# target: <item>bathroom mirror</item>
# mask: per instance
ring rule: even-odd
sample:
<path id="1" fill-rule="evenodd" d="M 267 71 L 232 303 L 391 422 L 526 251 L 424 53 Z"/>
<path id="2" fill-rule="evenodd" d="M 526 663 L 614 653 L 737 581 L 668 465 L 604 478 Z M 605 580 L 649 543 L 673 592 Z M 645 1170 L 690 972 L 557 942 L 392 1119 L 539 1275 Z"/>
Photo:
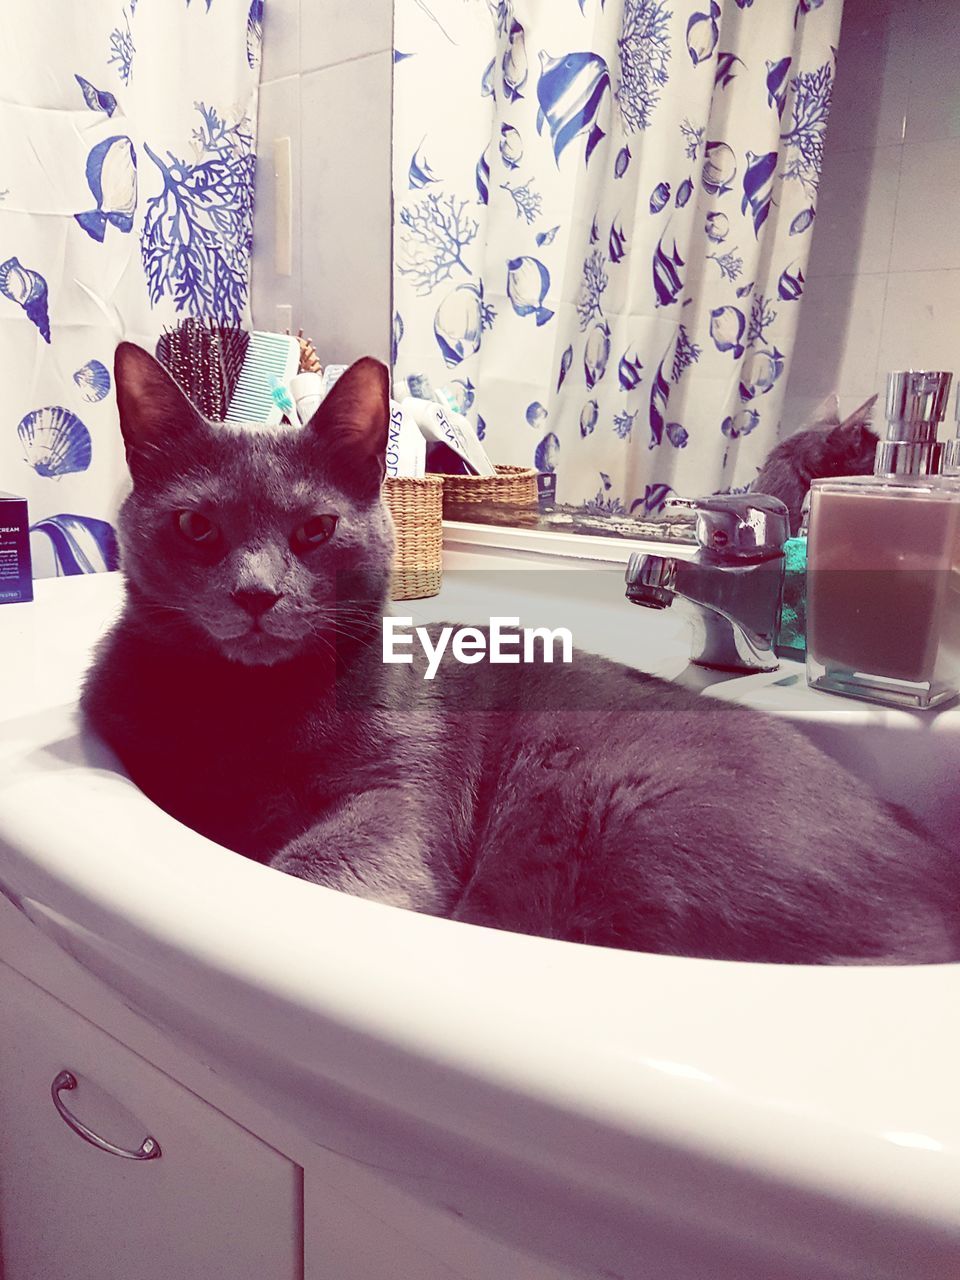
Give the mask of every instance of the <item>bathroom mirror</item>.
<path id="1" fill-rule="evenodd" d="M 731 0 L 712 6 L 629 0 L 537 6 L 518 0 L 395 0 L 393 119 L 394 163 L 393 355 L 396 378 L 444 392 L 479 432 L 493 462 L 552 475 L 558 504 L 551 509 L 477 504 L 475 520 L 595 533 L 683 537 L 690 513 L 676 502 L 714 492 L 744 490 L 777 442 L 812 422 L 838 421 L 880 392 L 888 370 L 904 367 L 952 368 L 957 362 L 960 234 L 954 214 L 960 153 L 955 73 L 960 37 L 950 0 L 807 0 L 770 6 Z"/>

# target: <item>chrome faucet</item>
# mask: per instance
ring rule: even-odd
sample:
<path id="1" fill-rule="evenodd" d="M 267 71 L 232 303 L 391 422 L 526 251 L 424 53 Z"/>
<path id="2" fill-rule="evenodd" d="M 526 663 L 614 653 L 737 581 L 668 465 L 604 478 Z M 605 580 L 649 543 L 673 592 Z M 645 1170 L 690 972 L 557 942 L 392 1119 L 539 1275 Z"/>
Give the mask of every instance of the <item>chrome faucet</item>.
<path id="1" fill-rule="evenodd" d="M 789 536 L 789 514 L 784 502 L 764 494 L 716 495 L 692 502 L 698 551 L 691 559 L 636 553 L 631 556 L 626 573 L 626 597 L 636 604 L 655 609 L 669 608 L 677 598 L 686 603 L 694 625 L 694 641 L 690 660 L 699 665 L 727 670 L 770 671 L 779 667 L 775 651 L 782 604 L 784 573 L 783 545 Z"/>

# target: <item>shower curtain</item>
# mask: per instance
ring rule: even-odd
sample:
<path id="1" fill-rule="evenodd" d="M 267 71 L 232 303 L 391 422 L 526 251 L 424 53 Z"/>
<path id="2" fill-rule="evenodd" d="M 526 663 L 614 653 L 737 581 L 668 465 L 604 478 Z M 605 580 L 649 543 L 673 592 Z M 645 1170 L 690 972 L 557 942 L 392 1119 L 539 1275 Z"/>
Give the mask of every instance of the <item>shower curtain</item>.
<path id="1" fill-rule="evenodd" d="M 113 350 L 124 337 L 153 350 L 161 330 L 187 315 L 246 321 L 254 171 L 254 143 L 263 0 L 126 0 L 92 0 L 84 5 L 36 0 L 6 7 L 0 36 L 0 311 L 0 489 L 27 497 L 35 576 L 87 572 L 116 567 L 115 515 L 127 478 L 112 385 Z"/>
<path id="2" fill-rule="evenodd" d="M 653 514 L 671 497 L 747 488 L 777 436 L 811 240 L 843 0 L 396 0 L 395 111 L 394 374 L 446 387 L 475 423 L 494 461 L 556 472 L 558 500 L 595 512 Z"/>

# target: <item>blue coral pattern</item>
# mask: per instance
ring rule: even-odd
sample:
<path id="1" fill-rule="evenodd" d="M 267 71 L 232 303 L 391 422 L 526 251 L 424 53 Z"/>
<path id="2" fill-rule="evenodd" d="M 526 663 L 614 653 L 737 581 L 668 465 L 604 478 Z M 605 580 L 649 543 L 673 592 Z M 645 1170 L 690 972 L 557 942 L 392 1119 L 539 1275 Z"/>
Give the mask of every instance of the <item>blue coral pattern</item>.
<path id="1" fill-rule="evenodd" d="M 56 165 L 20 162 L 29 150 L 14 150 L 0 178 L 0 317 L 3 326 L 4 406 L 0 421 L 0 487 L 25 495 L 29 505 L 34 572 L 37 577 L 116 569 L 115 525 L 126 472 L 112 373 L 116 340 L 125 334 L 150 349 L 162 332 L 186 315 L 250 325 L 248 297 L 254 187 L 256 110 L 265 0 L 187 0 L 163 5 L 154 0 L 94 0 L 93 5 L 60 5 L 57 49 L 41 51 L 36 42 L 36 5 L 15 5 L 5 13 L 7 43 L 23 52 L 28 65 L 18 69 L 21 90 L 0 104 L 0 131 L 27 130 L 37 158 L 56 156 Z M 398 313 L 393 336 L 399 350 L 404 325 Z"/>
<path id="2" fill-rule="evenodd" d="M 809 254 L 833 83 L 842 0 L 757 4 L 750 0 L 476 0 L 396 0 L 394 120 L 395 270 L 394 373 L 458 393 L 454 383 L 472 388 L 465 412 L 484 427 L 486 446 L 496 461 L 556 472 L 558 499 L 593 513 L 656 515 L 671 497 L 745 488 L 776 441 Z"/>

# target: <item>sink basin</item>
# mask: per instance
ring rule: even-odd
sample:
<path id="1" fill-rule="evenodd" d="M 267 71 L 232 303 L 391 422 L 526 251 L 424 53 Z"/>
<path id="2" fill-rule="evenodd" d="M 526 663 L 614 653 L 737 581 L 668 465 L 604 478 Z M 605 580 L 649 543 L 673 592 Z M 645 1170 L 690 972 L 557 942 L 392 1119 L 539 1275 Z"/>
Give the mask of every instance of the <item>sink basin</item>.
<path id="1" fill-rule="evenodd" d="M 960 966 L 834 969 L 723 963 L 613 951 L 509 934 L 408 913 L 305 884 L 238 857 L 186 829 L 148 802 L 77 722 L 75 702 L 90 650 L 119 607 L 122 587 L 116 575 L 38 582 L 36 603 L 0 608 L 0 956 L 12 964 L 2 926 L 13 912 L 163 1030 L 317 1143 L 363 1163 L 424 1206 L 453 1206 L 458 1218 L 530 1260 L 529 1277 L 665 1277 L 731 1280 L 932 1279 L 960 1273 L 960 1033 L 952 1013 L 960 998 Z M 507 561 L 457 570 L 455 556 L 440 597 L 394 607 L 416 621 L 486 622 L 493 613 L 533 625 L 568 626 L 577 645 L 698 688 L 703 695 L 745 702 L 789 718 L 886 793 L 947 832 L 944 780 L 954 786 L 960 757 L 960 711 L 889 711 L 808 691 L 796 663 L 771 674 L 732 678 L 688 668 L 682 616 L 638 610 L 623 599 L 622 571 L 604 565 L 518 574 Z"/>

